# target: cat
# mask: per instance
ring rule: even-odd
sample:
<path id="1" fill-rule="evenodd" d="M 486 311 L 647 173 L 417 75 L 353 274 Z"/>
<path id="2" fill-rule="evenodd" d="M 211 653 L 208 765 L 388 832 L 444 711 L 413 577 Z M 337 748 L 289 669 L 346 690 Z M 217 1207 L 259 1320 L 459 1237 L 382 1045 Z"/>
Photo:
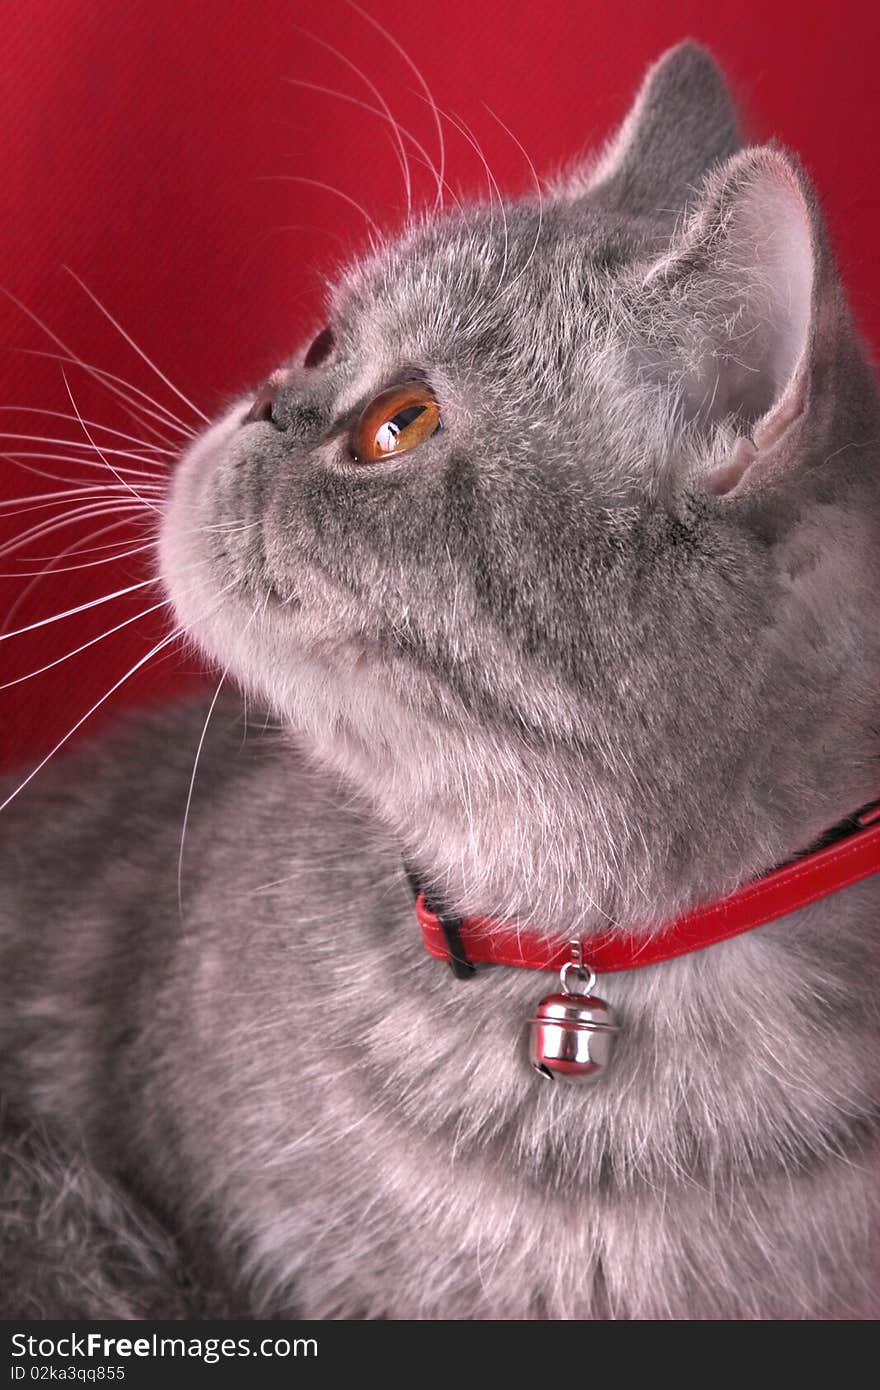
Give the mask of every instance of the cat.
<path id="1" fill-rule="evenodd" d="M 12 1113 L 129 1203 L 130 1316 L 169 1305 L 197 1315 L 200 1286 L 228 1316 L 425 1319 L 865 1319 L 876 1313 L 880 1027 L 876 876 L 721 945 L 599 981 L 623 1024 L 612 1067 L 591 1087 L 546 1083 L 528 1068 L 523 1025 L 554 976 L 491 965 L 464 983 L 422 950 L 407 873 L 415 873 L 449 912 L 516 921 L 556 942 L 620 927 L 645 934 L 790 859 L 880 790 L 880 400 L 873 370 L 846 303 L 815 194 L 798 160 L 776 144 L 744 145 L 725 79 L 709 53 L 687 41 L 659 58 L 610 145 L 520 201 L 460 206 L 415 220 L 348 269 L 330 293 L 325 328 L 256 390 L 235 401 L 184 453 L 171 480 L 157 547 L 162 581 L 189 639 L 269 713 L 269 728 L 243 737 L 238 701 L 184 704 L 149 714 L 48 769 L 4 811 L 1 1086 Z M 107 1207 L 99 1193 L 77 1227 L 77 1259 L 106 1280 Z M 180 815 L 202 738 L 182 857 Z M 32 1195 L 36 1242 L 50 1177 Z"/>

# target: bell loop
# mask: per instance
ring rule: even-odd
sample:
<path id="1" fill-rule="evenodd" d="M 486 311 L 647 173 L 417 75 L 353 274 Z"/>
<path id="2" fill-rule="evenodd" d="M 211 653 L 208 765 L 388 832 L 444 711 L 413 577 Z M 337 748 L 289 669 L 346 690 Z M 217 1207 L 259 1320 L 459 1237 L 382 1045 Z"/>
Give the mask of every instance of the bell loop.
<path id="1" fill-rule="evenodd" d="M 560 980 L 563 991 L 568 994 L 582 993 L 584 995 L 590 995 L 596 983 L 597 976 L 592 967 L 584 963 L 581 944 L 579 940 L 572 940 L 569 944 L 572 958 L 562 968 L 560 972 Z"/>

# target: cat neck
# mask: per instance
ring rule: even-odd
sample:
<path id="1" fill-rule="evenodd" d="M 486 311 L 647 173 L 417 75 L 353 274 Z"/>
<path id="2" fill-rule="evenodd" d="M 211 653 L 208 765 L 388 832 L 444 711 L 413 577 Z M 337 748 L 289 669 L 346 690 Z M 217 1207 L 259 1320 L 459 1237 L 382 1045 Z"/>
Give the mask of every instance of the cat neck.
<path id="1" fill-rule="evenodd" d="M 490 757 L 486 748 L 476 752 L 470 739 L 468 762 L 461 747 L 438 749 L 436 761 L 387 759 L 360 745 L 335 745 L 323 754 L 367 795 L 400 846 L 401 858 L 450 914 L 535 923 L 550 936 L 599 935 L 613 922 L 635 932 L 654 933 L 696 905 L 722 897 L 787 860 L 812 848 L 827 829 L 871 798 L 857 795 L 831 812 L 825 803 L 805 811 L 792 805 L 785 828 L 774 834 L 762 807 L 756 803 L 754 819 L 701 816 L 677 846 L 671 843 L 662 816 L 640 818 L 629 813 L 630 786 L 600 784 L 581 763 L 519 751 L 518 762 Z"/>

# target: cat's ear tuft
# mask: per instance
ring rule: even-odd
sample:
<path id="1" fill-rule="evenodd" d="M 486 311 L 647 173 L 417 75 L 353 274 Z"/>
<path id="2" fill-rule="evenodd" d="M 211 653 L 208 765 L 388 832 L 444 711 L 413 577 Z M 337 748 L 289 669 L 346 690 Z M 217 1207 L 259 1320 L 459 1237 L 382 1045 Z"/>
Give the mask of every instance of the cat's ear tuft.
<path id="1" fill-rule="evenodd" d="M 711 54 L 689 39 L 668 50 L 647 72 L 630 112 L 599 158 L 573 170 L 556 184 L 553 192 L 569 201 L 588 195 L 605 206 L 636 215 L 651 214 L 673 218 L 690 203 L 708 170 L 739 148 L 740 140 L 736 111 L 722 73 Z"/>
<path id="2" fill-rule="evenodd" d="M 804 412 L 815 368 L 841 320 L 840 297 L 817 200 L 803 171 L 794 157 L 772 145 L 738 153 L 708 181 L 702 202 L 668 250 L 648 268 L 640 285 L 657 362 L 663 361 L 684 415 L 703 427 L 731 421 L 742 437 L 727 465 L 705 482 L 714 492 L 729 492 Z"/>

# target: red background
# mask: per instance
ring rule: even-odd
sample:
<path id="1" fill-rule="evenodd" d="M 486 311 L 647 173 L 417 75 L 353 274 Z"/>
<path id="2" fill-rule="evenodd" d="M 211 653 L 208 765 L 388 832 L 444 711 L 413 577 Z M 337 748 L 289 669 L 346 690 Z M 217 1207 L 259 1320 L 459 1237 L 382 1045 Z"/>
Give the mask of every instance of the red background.
<path id="1" fill-rule="evenodd" d="M 383 122 L 346 102 L 285 81 L 293 77 L 375 103 L 359 78 L 317 41 L 330 42 L 380 88 L 398 119 L 434 150 L 431 117 L 412 74 L 386 39 L 342 0 L 313 5 L 287 0 L 152 0 L 6 0 L 0 11 L 0 145 L 4 192 L 0 229 L 0 281 L 84 358 L 130 380 L 191 420 L 192 416 L 112 329 L 62 266 L 74 269 L 182 391 L 210 415 L 231 393 L 256 381 L 320 320 L 321 278 L 341 256 L 365 243 L 365 222 L 346 201 L 309 183 L 279 181 L 279 174 L 336 185 L 384 227 L 397 226 L 406 207 L 403 187 Z M 522 153 L 485 106 L 498 114 L 544 173 L 604 136 L 623 114 L 647 64 L 668 45 L 689 34 L 706 42 L 723 61 L 756 137 L 775 135 L 799 152 L 819 185 L 855 308 L 869 339 L 880 338 L 880 265 L 875 250 L 880 223 L 875 155 L 880 143 L 876 4 L 715 3 L 667 0 L 663 5 L 517 0 L 451 0 L 429 7 L 393 0 L 365 0 L 371 11 L 409 51 L 443 107 L 471 125 L 501 186 L 515 192 L 531 182 Z M 1 759 L 36 761 L 162 636 L 161 618 L 154 614 L 41 675 L 0 692 Z M 108 517 L 63 529 L 0 561 L 0 624 L 14 602 L 13 630 L 146 577 L 143 553 L 42 579 L 22 598 L 31 575 L 62 547 L 88 538 Z M 53 346 L 20 309 L 5 301 L 0 304 L 0 405 L 70 410 L 59 363 L 19 351 Z M 151 589 L 0 643 L 0 683 L 33 671 L 156 601 Z M 144 668 L 83 729 L 97 728 L 110 708 L 123 701 L 165 695 L 197 679 L 194 658 L 178 651 Z M 69 382 L 82 414 L 126 430 L 132 423 L 74 367 Z M 482 166 L 468 143 L 448 126 L 449 176 L 453 185 L 475 193 L 483 184 Z M 83 437 L 76 424 L 3 409 L 0 429 Z M 0 496 L 17 499 L 53 486 L 0 458 Z M 48 510 L 0 516 L 0 544 L 63 509 L 55 503 Z M 419 196 L 433 192 L 429 174 L 413 167 Z M 137 528 L 98 539 L 144 543 Z M 76 466 L 30 460 L 73 477 Z M 71 564 L 113 552 L 81 552 L 63 562 Z M 50 447 L 5 441 L 3 451 Z"/>

